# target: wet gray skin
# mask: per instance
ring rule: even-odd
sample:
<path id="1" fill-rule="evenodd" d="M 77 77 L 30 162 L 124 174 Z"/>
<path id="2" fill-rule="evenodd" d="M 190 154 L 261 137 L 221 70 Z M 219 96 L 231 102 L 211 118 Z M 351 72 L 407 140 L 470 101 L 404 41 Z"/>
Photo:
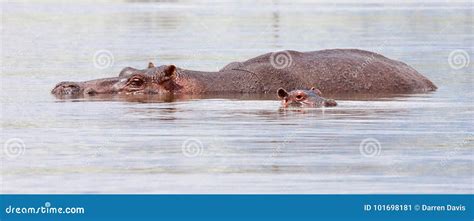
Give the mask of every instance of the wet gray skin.
<path id="1" fill-rule="evenodd" d="M 61 82 L 51 91 L 55 95 L 63 96 L 76 95 L 117 94 L 201 94 L 245 93 L 262 94 L 273 93 L 281 87 L 291 90 L 302 88 L 309 88 L 315 84 L 324 94 L 343 94 L 347 95 L 372 94 L 420 93 L 434 91 L 437 87 L 430 81 L 411 67 L 401 62 L 393 60 L 372 52 L 354 49 L 332 49 L 310 52 L 284 51 L 269 53 L 241 62 L 233 62 L 216 72 L 197 71 L 178 68 L 173 65 L 165 65 L 157 67 L 150 63 L 147 68 L 142 70 L 131 68 L 124 68 L 117 77 L 100 79 L 82 82 Z M 281 67 L 275 64 L 275 57 L 278 53 L 285 56 L 290 63 Z"/>
<path id="2" fill-rule="evenodd" d="M 317 89 L 313 87 L 309 90 L 295 90 L 288 92 L 285 89 L 281 88 L 277 91 L 278 96 L 282 101 L 282 107 L 285 108 L 293 107 L 302 108 L 310 108 L 329 107 L 338 105 L 333 99 L 326 99 L 322 97 L 322 93 Z"/>

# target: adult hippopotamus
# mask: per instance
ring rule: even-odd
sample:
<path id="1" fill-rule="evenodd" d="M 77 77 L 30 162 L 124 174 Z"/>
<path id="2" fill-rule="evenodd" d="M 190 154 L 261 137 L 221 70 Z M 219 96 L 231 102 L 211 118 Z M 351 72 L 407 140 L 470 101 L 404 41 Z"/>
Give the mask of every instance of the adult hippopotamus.
<path id="1" fill-rule="evenodd" d="M 147 69 L 124 68 L 117 77 L 80 82 L 62 82 L 56 85 L 51 92 L 56 95 L 90 95 L 107 93 L 112 94 L 159 94 L 172 93 L 176 94 L 231 93 L 274 93 L 281 87 L 290 90 L 317 86 L 320 91 L 326 94 L 338 94 L 415 93 L 434 91 L 437 87 L 429 80 L 405 63 L 393 60 L 372 52 L 354 49 L 333 49 L 309 52 L 284 51 L 269 53 L 241 62 L 233 62 L 216 72 L 207 72 L 188 70 L 171 65 L 165 65 L 157 67 L 150 63 Z"/>

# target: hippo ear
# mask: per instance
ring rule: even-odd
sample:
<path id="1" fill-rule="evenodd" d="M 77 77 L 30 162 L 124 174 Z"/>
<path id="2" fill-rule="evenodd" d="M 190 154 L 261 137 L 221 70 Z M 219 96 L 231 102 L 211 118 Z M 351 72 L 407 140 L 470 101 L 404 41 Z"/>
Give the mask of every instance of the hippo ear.
<path id="1" fill-rule="evenodd" d="M 283 88 L 279 88 L 277 92 L 278 97 L 281 99 L 283 99 L 288 96 L 288 92 L 284 89 Z"/>
<path id="2" fill-rule="evenodd" d="M 314 87 L 313 86 L 310 90 L 314 91 L 317 95 L 322 96 L 322 92 Z"/>
<path id="3" fill-rule="evenodd" d="M 148 63 L 148 68 L 153 68 L 156 66 L 151 62 Z"/>
<path id="4" fill-rule="evenodd" d="M 165 76 L 170 77 L 174 76 L 176 73 L 176 66 L 174 65 L 170 65 L 166 67 L 164 71 L 165 75 Z"/>

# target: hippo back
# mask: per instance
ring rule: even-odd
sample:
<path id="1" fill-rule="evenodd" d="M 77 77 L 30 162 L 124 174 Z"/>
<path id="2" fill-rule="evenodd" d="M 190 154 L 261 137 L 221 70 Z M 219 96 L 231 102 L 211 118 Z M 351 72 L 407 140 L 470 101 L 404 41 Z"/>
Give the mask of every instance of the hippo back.
<path id="1" fill-rule="evenodd" d="M 307 88 L 316 87 L 324 93 L 331 94 L 354 94 L 385 93 L 409 93 L 424 92 L 436 90 L 436 86 L 429 80 L 405 63 L 393 60 L 376 53 L 355 49 L 332 49 L 311 52 L 283 51 L 265 54 L 248 60 L 243 62 L 233 62 L 222 69 L 227 70 L 244 70 L 256 74 L 259 78 L 262 85 L 265 85 L 264 92 L 271 92 L 276 90 L 281 87 L 287 88 L 290 90 L 301 88 Z"/>

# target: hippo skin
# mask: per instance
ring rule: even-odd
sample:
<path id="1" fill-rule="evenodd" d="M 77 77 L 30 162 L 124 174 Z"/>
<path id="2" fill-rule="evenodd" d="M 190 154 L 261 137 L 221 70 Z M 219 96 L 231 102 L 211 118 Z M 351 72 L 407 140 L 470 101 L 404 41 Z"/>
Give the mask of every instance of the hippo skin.
<path id="1" fill-rule="evenodd" d="M 404 63 L 390 59 L 376 53 L 355 49 L 330 49 L 310 52 L 284 51 L 269 53 L 241 62 L 233 62 L 216 72 L 207 72 L 182 69 L 172 65 L 166 65 L 155 67 L 151 62 L 147 69 L 124 68 L 117 77 L 80 82 L 60 82 L 51 92 L 56 95 L 130 94 L 194 94 L 217 93 L 276 93 L 279 88 L 290 90 L 317 87 L 323 94 L 381 94 L 420 93 L 434 91 L 438 88 L 429 80 L 411 67 Z"/>

